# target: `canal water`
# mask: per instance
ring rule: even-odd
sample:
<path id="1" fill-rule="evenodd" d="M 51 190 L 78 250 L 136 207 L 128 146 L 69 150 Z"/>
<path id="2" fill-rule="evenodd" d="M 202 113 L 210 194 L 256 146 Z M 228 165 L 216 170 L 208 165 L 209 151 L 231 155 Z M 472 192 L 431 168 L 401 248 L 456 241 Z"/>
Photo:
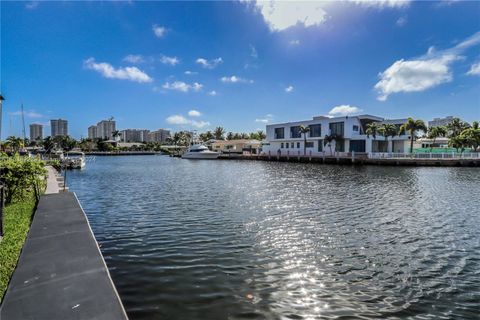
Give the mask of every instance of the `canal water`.
<path id="1" fill-rule="evenodd" d="M 379 319 L 478 319 L 480 308 L 480 171 L 476 168 L 414 168 L 363 166 L 336 166 L 308 164 L 242 161 L 199 161 L 157 156 L 126 156 L 122 157 L 98 157 L 83 170 L 68 172 L 67 183 L 77 195 L 88 217 L 120 295 L 131 319 Z"/>

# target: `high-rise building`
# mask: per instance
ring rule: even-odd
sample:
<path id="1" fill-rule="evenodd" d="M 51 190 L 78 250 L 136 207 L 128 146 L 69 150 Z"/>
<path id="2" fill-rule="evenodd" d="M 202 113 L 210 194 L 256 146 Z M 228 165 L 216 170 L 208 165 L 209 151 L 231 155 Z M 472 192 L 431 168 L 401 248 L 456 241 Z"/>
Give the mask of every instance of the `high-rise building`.
<path id="1" fill-rule="evenodd" d="M 156 142 L 165 143 L 170 136 L 170 131 L 168 130 L 163 129 L 159 129 L 156 131 L 149 132 L 148 137 L 148 141 L 151 142 Z"/>
<path id="2" fill-rule="evenodd" d="M 444 118 L 434 118 L 433 120 L 429 121 L 428 122 L 428 127 L 445 126 L 446 126 L 452 122 L 454 118 L 453 116 L 448 116 Z"/>
<path id="3" fill-rule="evenodd" d="M 97 138 L 97 126 L 95 125 L 91 125 L 93 126 L 88 127 L 88 137 L 89 139 L 93 139 Z"/>
<path id="4" fill-rule="evenodd" d="M 97 129 L 96 136 L 97 138 L 106 139 L 113 139 L 113 132 L 116 131 L 116 122 L 113 120 L 104 120 L 97 123 Z"/>
<path id="5" fill-rule="evenodd" d="M 38 141 L 43 140 L 43 125 L 41 124 L 30 124 L 30 141 Z"/>
<path id="6" fill-rule="evenodd" d="M 141 129 L 125 129 L 120 132 L 121 134 L 121 140 L 124 142 L 144 142 L 148 141 L 148 135 L 150 132 L 149 130 Z"/>
<path id="7" fill-rule="evenodd" d="M 51 127 L 51 135 L 52 137 L 59 136 L 68 136 L 68 122 L 67 120 L 59 119 L 52 119 L 51 121 L 50 119 Z"/>

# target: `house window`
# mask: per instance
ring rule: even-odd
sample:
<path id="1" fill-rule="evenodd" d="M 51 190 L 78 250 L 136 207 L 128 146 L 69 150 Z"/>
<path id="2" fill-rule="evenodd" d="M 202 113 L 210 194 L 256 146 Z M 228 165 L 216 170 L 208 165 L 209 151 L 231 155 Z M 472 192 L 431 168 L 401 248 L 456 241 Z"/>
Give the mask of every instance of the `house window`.
<path id="1" fill-rule="evenodd" d="M 291 148 L 294 148 L 294 143 L 292 141 L 291 146 Z"/>
<path id="2" fill-rule="evenodd" d="M 306 148 L 314 148 L 314 142 L 306 142 Z"/>
<path id="3" fill-rule="evenodd" d="M 365 152 L 366 148 L 366 145 L 365 140 L 351 140 L 350 143 L 349 151 L 352 152 L 352 151 L 359 152 Z"/>
<path id="4" fill-rule="evenodd" d="M 285 144 L 286 148 L 289 148 L 289 143 L 288 142 Z"/>
<path id="5" fill-rule="evenodd" d="M 300 148 L 300 142 L 297 142 L 297 148 Z"/>
<path id="6" fill-rule="evenodd" d="M 318 152 L 322 152 L 323 150 L 323 140 L 319 140 L 318 143 Z"/>
<path id="7" fill-rule="evenodd" d="M 321 124 L 314 124 L 309 126 L 310 130 L 309 136 L 312 137 L 321 137 Z"/>
<path id="8" fill-rule="evenodd" d="M 294 127 L 290 127 L 290 138 L 301 138 L 300 126 L 292 126 Z"/>
<path id="9" fill-rule="evenodd" d="M 277 139 L 284 139 L 284 129 L 283 127 L 281 128 L 275 128 L 274 131 L 274 138 Z"/>
<path id="10" fill-rule="evenodd" d="M 281 149 L 285 148 L 284 147 L 284 143 L 281 143 Z"/>
<path id="11" fill-rule="evenodd" d="M 331 135 L 339 136 L 343 136 L 344 134 L 344 122 L 334 122 L 336 123 L 331 123 L 329 124 L 330 132 Z"/>
<path id="12" fill-rule="evenodd" d="M 353 129 L 351 129 L 355 132 L 358 132 L 359 130 L 359 126 L 355 125 L 353 125 Z"/>

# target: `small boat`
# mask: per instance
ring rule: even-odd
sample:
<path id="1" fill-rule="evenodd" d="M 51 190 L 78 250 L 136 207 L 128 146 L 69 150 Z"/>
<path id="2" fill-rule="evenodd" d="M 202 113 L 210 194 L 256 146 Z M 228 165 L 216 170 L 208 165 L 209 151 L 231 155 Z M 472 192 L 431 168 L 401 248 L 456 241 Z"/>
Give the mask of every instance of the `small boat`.
<path id="1" fill-rule="evenodd" d="M 201 144 L 196 144 L 191 146 L 187 149 L 187 150 L 182 156 L 182 158 L 187 159 L 216 159 L 221 155 L 217 152 L 215 152 L 210 150 L 205 146 Z"/>
<path id="2" fill-rule="evenodd" d="M 84 168 L 86 164 L 85 155 L 83 152 L 68 152 L 66 156 L 62 161 L 62 166 L 63 164 L 66 168 L 73 169 L 80 169 Z"/>

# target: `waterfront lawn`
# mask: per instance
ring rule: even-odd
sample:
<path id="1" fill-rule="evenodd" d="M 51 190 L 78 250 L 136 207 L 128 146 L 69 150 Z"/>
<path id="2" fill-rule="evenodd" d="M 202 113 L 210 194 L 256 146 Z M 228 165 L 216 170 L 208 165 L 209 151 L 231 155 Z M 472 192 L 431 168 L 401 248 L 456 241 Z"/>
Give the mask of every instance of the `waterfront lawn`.
<path id="1" fill-rule="evenodd" d="M 31 222 L 32 215 L 34 211 L 36 200 L 33 194 L 23 199 L 16 201 L 6 206 L 4 212 L 4 235 L 0 242 L 0 302 L 1 302 L 8 285 L 10 279 L 15 268 L 22 248 L 28 232 Z"/>

